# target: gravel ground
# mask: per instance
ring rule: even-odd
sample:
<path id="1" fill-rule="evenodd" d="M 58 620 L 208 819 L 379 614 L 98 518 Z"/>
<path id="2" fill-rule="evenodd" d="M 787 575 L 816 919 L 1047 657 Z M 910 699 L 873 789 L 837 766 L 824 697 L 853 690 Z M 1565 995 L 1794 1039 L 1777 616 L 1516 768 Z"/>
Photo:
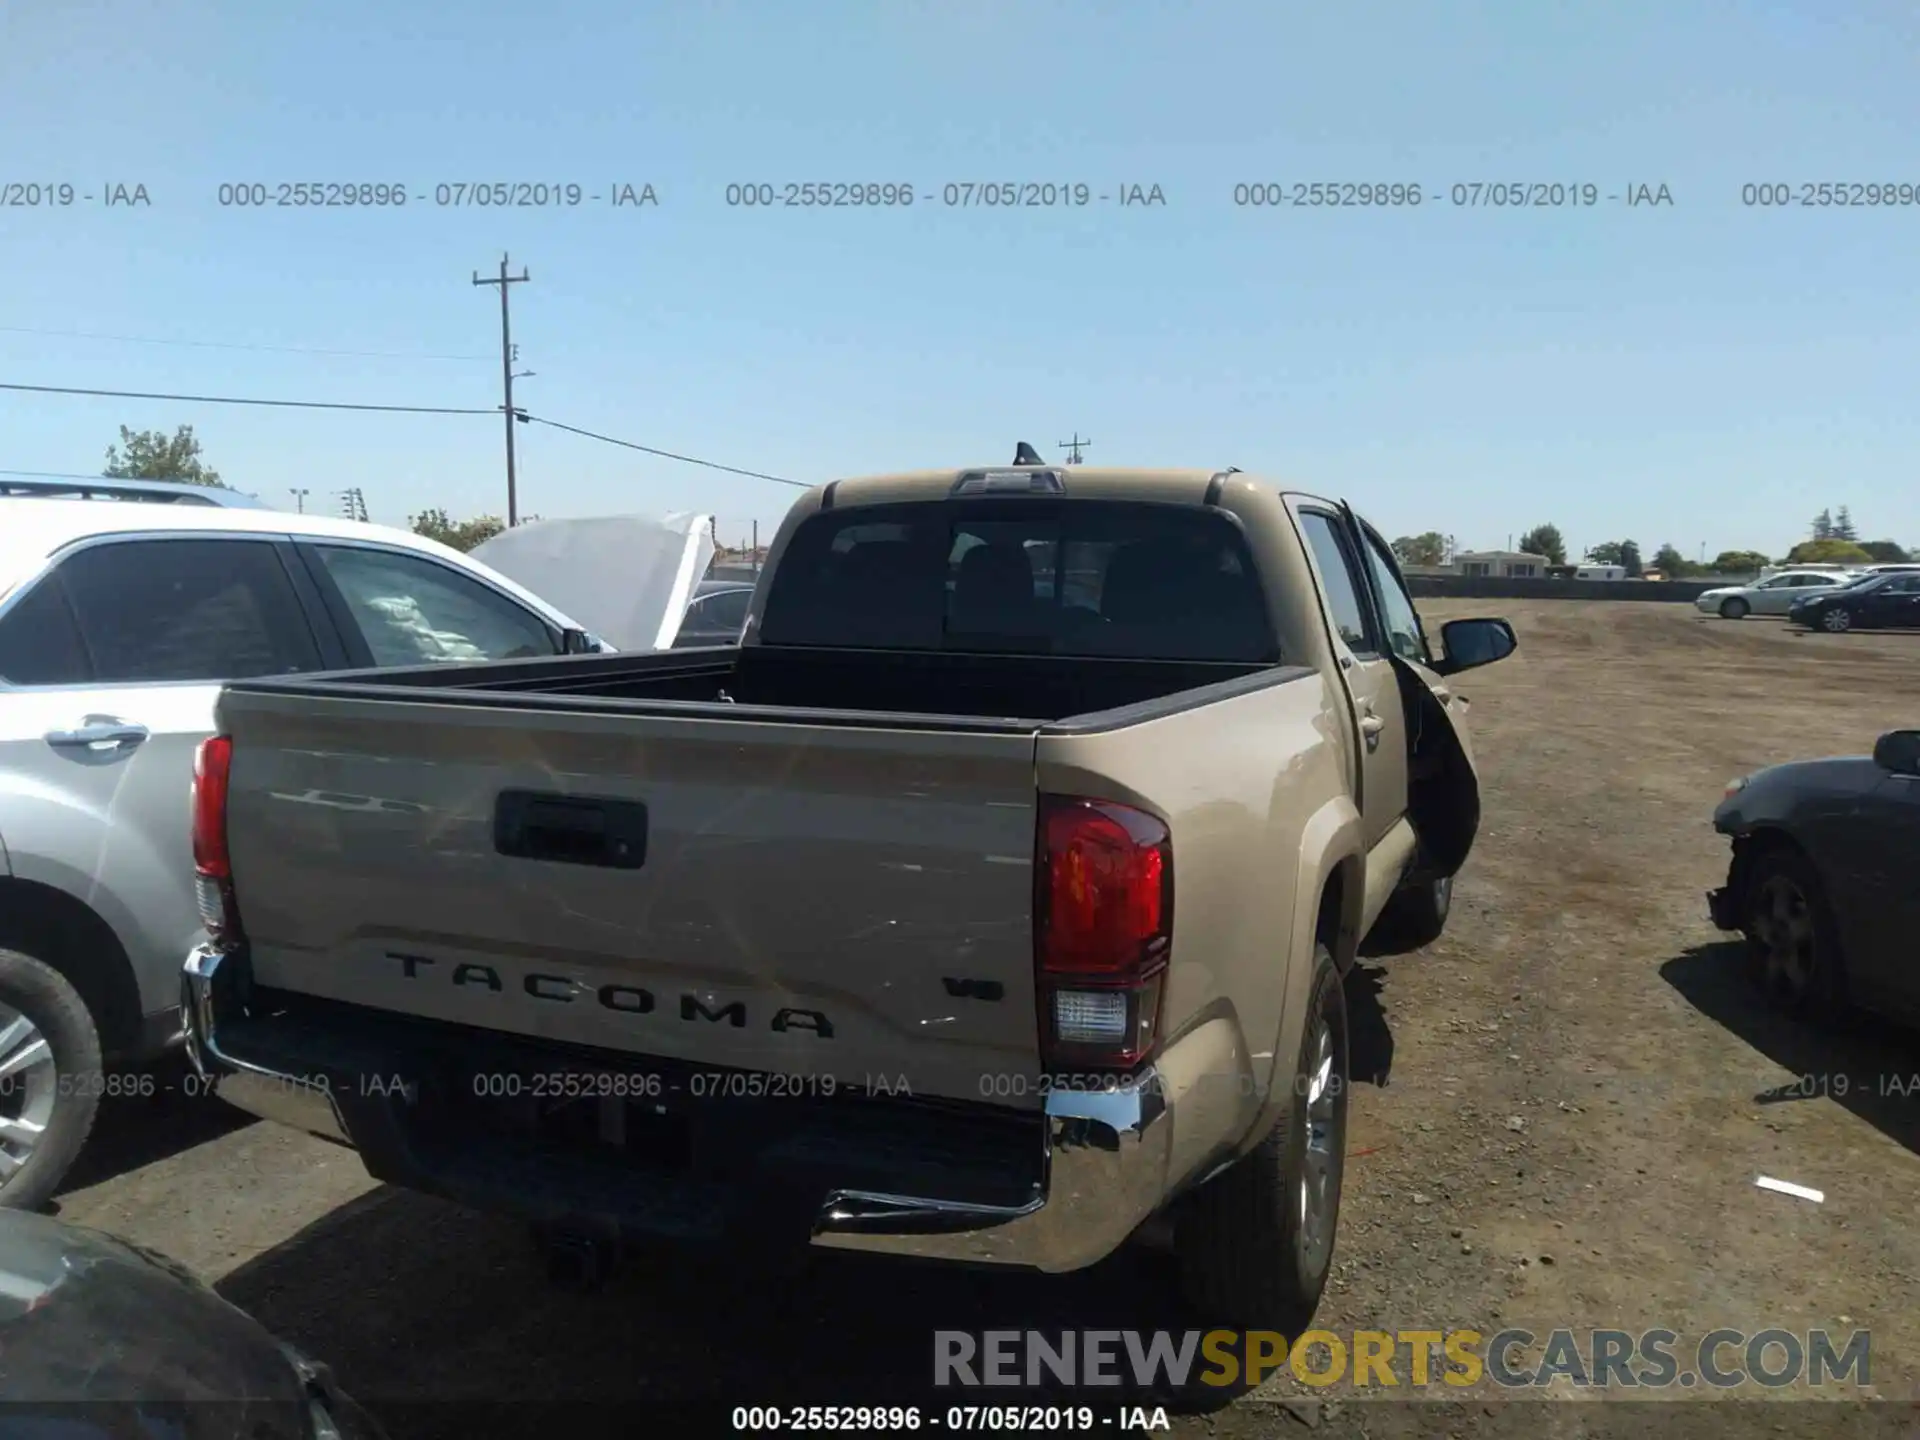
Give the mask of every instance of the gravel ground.
<path id="1" fill-rule="evenodd" d="M 1411 1403 L 1411 1389 L 1311 1388 L 1286 1374 L 1220 1410 L 1168 1404 L 1173 1432 L 1238 1437 L 1312 1429 L 1329 1436 L 1920 1435 L 1920 1242 L 1911 1216 L 1920 1184 L 1920 1087 L 1920 1042 L 1872 1022 L 1817 1033 L 1772 1017 L 1742 985 L 1738 951 L 1705 920 L 1702 892 L 1723 879 L 1726 850 L 1707 823 L 1726 779 L 1767 762 L 1868 749 L 1881 730 L 1920 723 L 1920 634 L 1810 637 L 1770 621 L 1723 622 L 1668 604 L 1431 601 L 1429 619 L 1500 611 L 1514 620 L 1523 648 L 1508 662 L 1462 678 L 1485 784 L 1485 823 L 1445 937 L 1422 953 L 1363 961 L 1351 984 L 1357 1084 L 1337 1272 L 1316 1322 L 1330 1329 L 1672 1329 L 1685 1370 L 1689 1346 L 1713 1328 L 1872 1331 L 1870 1394 L 1903 1404 L 1830 1403 L 1837 1390 L 1732 1388 L 1599 1393 L 1556 1386 L 1542 1399 L 1436 1386 L 1447 1403 Z M 521 1432 L 540 1420 L 515 1401 L 614 1400 L 621 1415 L 686 1434 L 676 1402 L 731 1406 L 802 1393 L 831 1404 L 913 1396 L 928 1372 L 933 1329 L 1143 1327 L 1177 1323 L 1163 1307 L 1163 1260 L 1132 1251 L 1067 1280 L 920 1270 L 857 1259 L 811 1258 L 793 1269 L 710 1272 L 693 1260 L 639 1260 L 591 1297 L 552 1290 L 519 1227 L 371 1184 L 351 1154 L 174 1093 L 115 1104 L 61 1212 L 175 1254 L 282 1335 L 332 1362 L 349 1388 L 386 1418 L 396 1437 Z M 1824 1205 L 1757 1190 L 1762 1173 L 1823 1189 Z M 458 1414 L 419 1401 L 478 1403 Z"/>

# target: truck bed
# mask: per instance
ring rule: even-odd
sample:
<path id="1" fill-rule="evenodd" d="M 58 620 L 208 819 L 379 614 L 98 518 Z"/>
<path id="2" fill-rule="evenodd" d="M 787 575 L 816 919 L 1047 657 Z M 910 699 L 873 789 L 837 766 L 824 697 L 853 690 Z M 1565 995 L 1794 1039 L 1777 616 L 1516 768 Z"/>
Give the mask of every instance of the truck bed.
<path id="1" fill-rule="evenodd" d="M 1127 658 L 747 646 L 651 653 L 574 656 L 545 660 L 436 665 L 246 682 L 236 690 L 375 695 L 399 687 L 435 690 L 449 703 L 514 704 L 507 697 L 538 696 L 543 701 L 623 701 L 653 710 L 652 702 L 670 702 L 677 714 L 699 713 L 682 706 L 725 705 L 794 712 L 793 720 L 864 716 L 863 723 L 966 719 L 1016 722 L 1020 726 L 1078 720 L 1273 673 L 1273 665 L 1229 662 L 1140 660 Z"/>
<path id="2" fill-rule="evenodd" d="M 765 1074 L 828 1076 L 845 1088 L 910 1083 L 912 1095 L 1029 1111 L 1040 1106 L 1033 944 L 1036 749 L 1043 735 L 1093 737 L 1314 673 L 1269 665 L 747 648 L 600 656 L 246 681 L 226 688 L 219 727 L 234 743 L 228 807 L 235 884 L 254 980 L 263 989 L 569 1046 Z"/>

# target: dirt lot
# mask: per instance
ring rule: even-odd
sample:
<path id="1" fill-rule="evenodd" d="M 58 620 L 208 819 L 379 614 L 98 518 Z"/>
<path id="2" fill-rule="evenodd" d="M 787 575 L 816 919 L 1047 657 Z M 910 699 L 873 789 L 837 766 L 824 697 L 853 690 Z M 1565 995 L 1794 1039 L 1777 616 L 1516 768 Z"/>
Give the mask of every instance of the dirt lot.
<path id="1" fill-rule="evenodd" d="M 1486 784 L 1486 822 L 1444 939 L 1421 954 L 1364 963 L 1352 987 L 1359 1078 L 1337 1273 L 1319 1320 L 1331 1329 L 1668 1327 L 1690 1340 L 1716 1327 L 1872 1329 L 1872 1391 L 1898 1401 L 1920 1400 L 1920 1097 L 1889 1093 L 1885 1077 L 1920 1077 L 1920 1041 L 1871 1025 L 1823 1036 L 1771 1018 L 1742 987 L 1735 950 L 1705 920 L 1702 892 L 1723 878 L 1726 850 L 1707 823 L 1726 779 L 1768 762 L 1866 749 L 1883 729 L 1920 723 L 1920 634 L 1811 638 L 1772 622 L 1704 620 L 1685 605 L 1429 601 L 1428 618 L 1506 612 L 1523 645 L 1513 660 L 1462 679 Z M 795 1274 L 702 1275 L 686 1264 L 641 1264 L 591 1299 L 551 1292 L 517 1227 L 371 1186 L 350 1154 L 176 1098 L 120 1105 L 62 1212 L 174 1253 L 283 1335 L 333 1362 L 350 1388 L 385 1413 L 397 1437 L 487 1429 L 405 1401 L 615 1397 L 641 1422 L 675 1399 L 750 1403 L 803 1388 L 822 1402 L 869 1403 L 927 1375 L 933 1329 L 1156 1326 L 1158 1260 L 1132 1253 L 1070 1281 L 911 1271 L 868 1262 L 814 1261 Z M 1241 1437 L 1312 1427 L 1327 1435 L 1908 1434 L 1920 1416 L 1912 1406 L 1701 1404 L 1702 1390 L 1663 1392 L 1672 1404 L 1541 1404 L 1476 1393 L 1445 1407 L 1373 1401 L 1344 1386 L 1313 1392 L 1289 1378 L 1214 1414 L 1175 1415 L 1176 1432 Z M 1825 1190 L 1821 1206 L 1754 1188 L 1762 1172 Z M 492 1410 L 504 1434 L 535 1422 L 529 1411 Z"/>

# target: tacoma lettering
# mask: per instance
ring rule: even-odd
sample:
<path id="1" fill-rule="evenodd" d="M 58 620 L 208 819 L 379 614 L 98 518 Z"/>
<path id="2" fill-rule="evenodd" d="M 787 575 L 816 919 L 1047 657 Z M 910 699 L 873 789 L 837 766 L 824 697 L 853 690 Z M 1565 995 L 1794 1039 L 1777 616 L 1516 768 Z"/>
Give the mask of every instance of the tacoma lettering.
<path id="1" fill-rule="evenodd" d="M 747 1001 L 738 1000 L 715 1006 L 695 993 L 679 995 L 679 1017 L 686 1022 L 726 1023 L 733 1028 L 747 1028 L 749 1021 Z M 659 1006 L 654 993 L 640 986 L 612 983 L 600 985 L 591 992 L 599 1008 L 634 1016 L 653 1015 Z M 520 988 L 530 999 L 559 1004 L 572 1004 L 588 992 L 588 986 L 574 978 L 544 973 L 528 973 L 521 978 Z M 768 1027 L 775 1032 L 807 1031 L 822 1039 L 834 1038 L 834 1024 L 824 1012 L 784 1006 L 773 1014 Z M 507 989 L 494 966 L 462 961 L 447 972 L 450 984 L 462 988 L 484 988 L 497 994 Z M 431 957 L 399 952 L 386 952 L 386 958 L 400 962 L 405 979 L 436 979 L 428 970 L 439 963 Z"/>

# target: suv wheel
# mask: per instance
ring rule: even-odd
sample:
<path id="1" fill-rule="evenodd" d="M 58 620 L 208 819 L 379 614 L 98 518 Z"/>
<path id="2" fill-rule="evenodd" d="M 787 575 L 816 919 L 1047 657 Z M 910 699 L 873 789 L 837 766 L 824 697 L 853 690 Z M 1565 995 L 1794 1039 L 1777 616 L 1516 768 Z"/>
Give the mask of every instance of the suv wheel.
<path id="1" fill-rule="evenodd" d="M 1745 618 L 1750 612 L 1750 603 L 1739 597 L 1731 597 L 1721 603 L 1719 612 L 1722 617 L 1731 620 L 1739 620 Z"/>
<path id="2" fill-rule="evenodd" d="M 101 1098 L 94 1079 L 101 1073 L 101 1053 L 95 1026 L 82 998 L 57 970 L 26 954 L 0 948 L 0 1208 L 38 1209 L 51 1199 L 77 1157 L 93 1125 Z"/>
<path id="3" fill-rule="evenodd" d="M 1804 1018 L 1831 1018 L 1842 1008 L 1845 989 L 1845 969 L 1837 934 L 1818 876 L 1804 856 L 1782 847 L 1759 856 L 1745 890 L 1742 918 L 1752 975 L 1771 1000 L 1786 1012 Z"/>
<path id="4" fill-rule="evenodd" d="M 1316 941 L 1309 1004 L 1286 1115 L 1255 1149 L 1189 1196 L 1176 1219 L 1174 1247 L 1188 1301 L 1207 1326 L 1274 1329 L 1287 1336 L 1301 1333 L 1319 1303 L 1331 1267 L 1342 1189 L 1347 1128 L 1349 1040 L 1342 980 L 1329 948 Z"/>
<path id="5" fill-rule="evenodd" d="M 1408 885 L 1397 890 L 1391 895 L 1367 940 L 1367 952 L 1402 953 L 1423 948 L 1443 934 L 1449 916 L 1453 879 L 1449 876 Z"/>

